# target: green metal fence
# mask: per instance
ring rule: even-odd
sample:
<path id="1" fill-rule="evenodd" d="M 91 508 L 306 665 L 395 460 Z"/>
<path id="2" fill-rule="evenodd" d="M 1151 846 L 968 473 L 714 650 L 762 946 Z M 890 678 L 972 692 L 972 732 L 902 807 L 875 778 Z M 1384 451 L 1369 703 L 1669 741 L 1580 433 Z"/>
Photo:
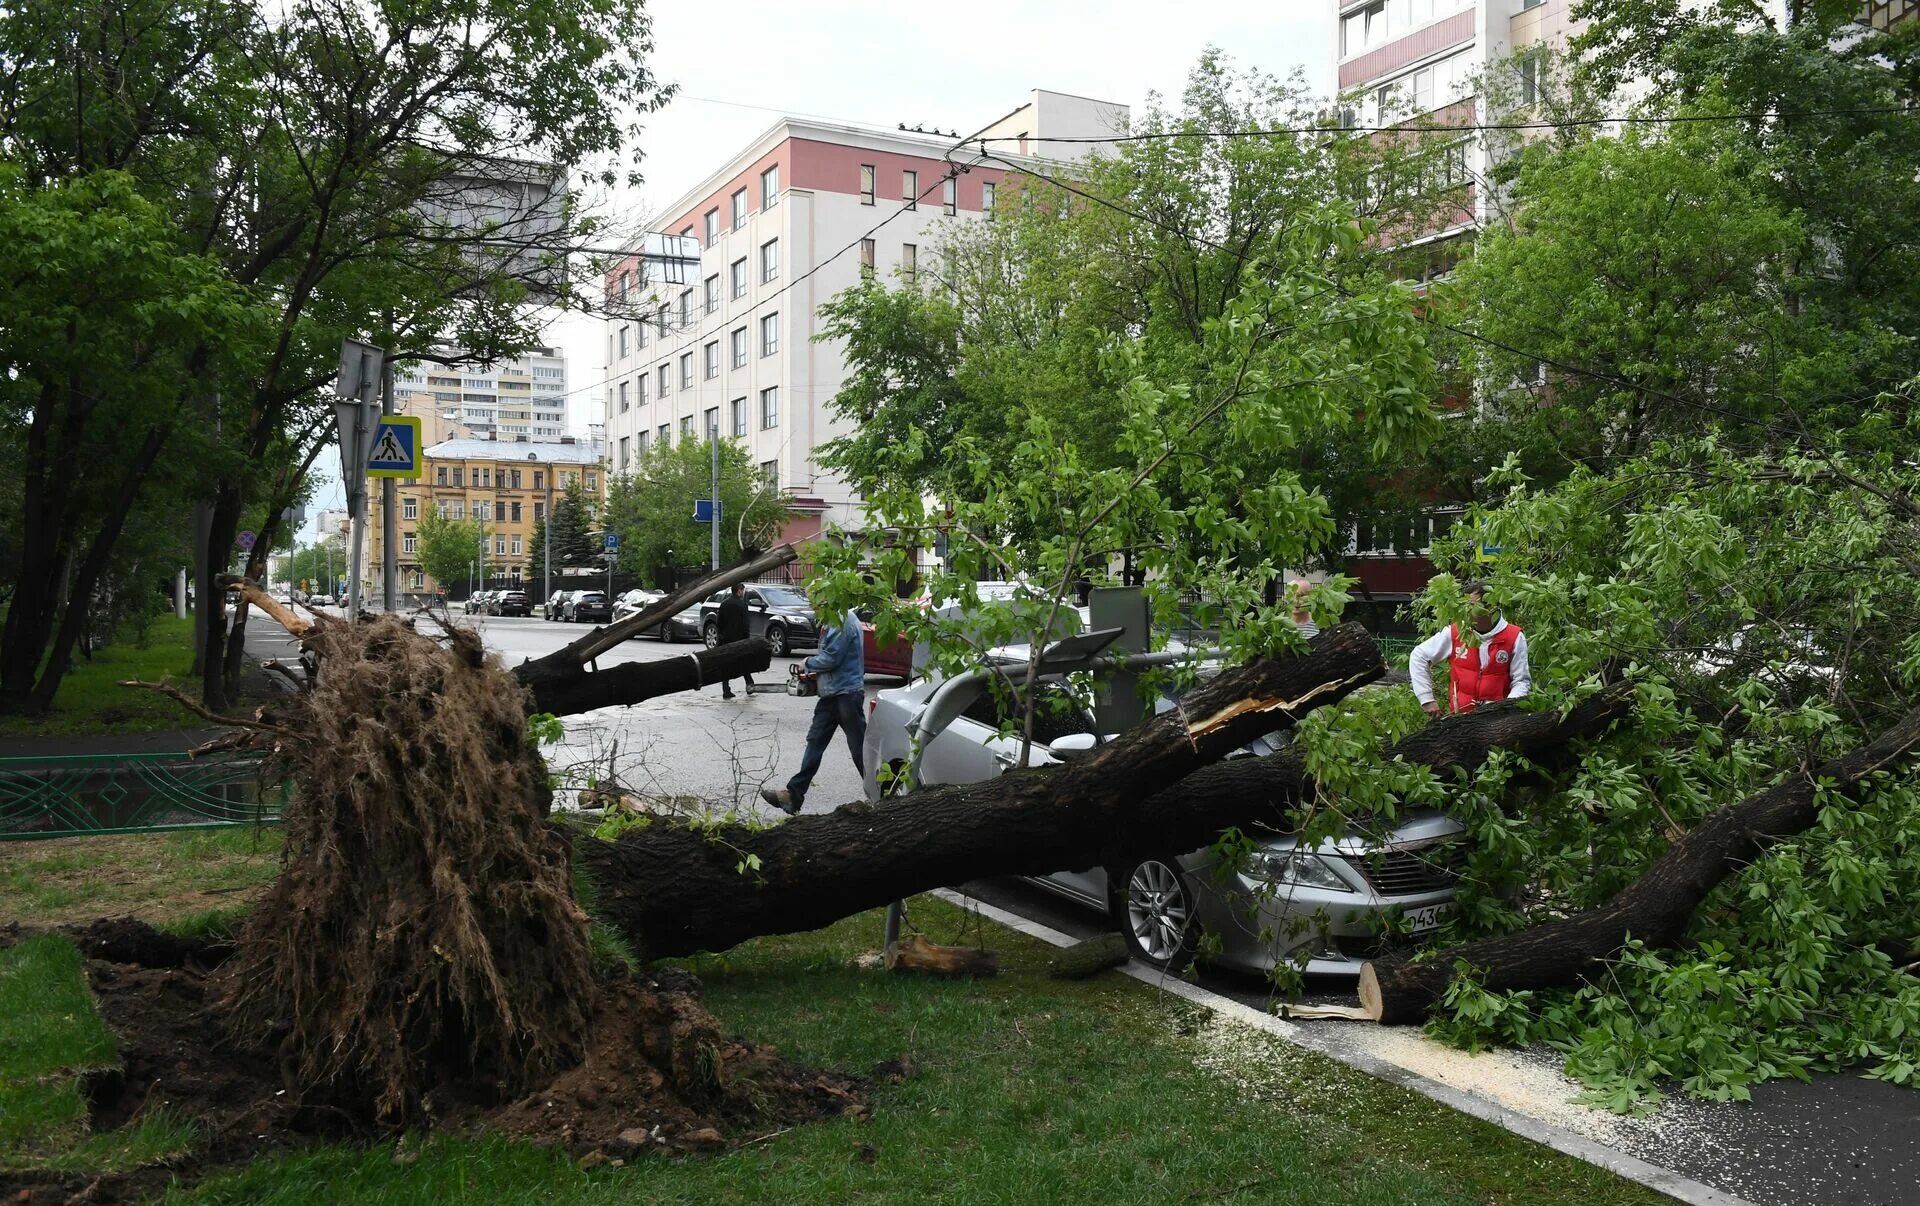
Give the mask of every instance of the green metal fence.
<path id="1" fill-rule="evenodd" d="M 0 841 L 279 823 L 289 786 L 266 781 L 261 754 L 195 758 L 181 752 L 50 757 L 0 758 Z"/>

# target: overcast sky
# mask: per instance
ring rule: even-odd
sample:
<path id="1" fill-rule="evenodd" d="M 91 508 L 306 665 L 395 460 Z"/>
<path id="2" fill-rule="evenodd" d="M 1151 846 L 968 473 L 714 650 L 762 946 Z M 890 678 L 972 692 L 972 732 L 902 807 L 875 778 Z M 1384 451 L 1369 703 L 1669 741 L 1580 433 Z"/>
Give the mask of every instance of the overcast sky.
<path id="1" fill-rule="evenodd" d="M 1298 69 L 1314 93 L 1330 90 L 1334 5 L 1324 0 L 1213 0 L 1204 4 L 1140 0 L 979 0 L 949 5 L 879 3 L 874 0 L 732 0 L 654 0 L 655 74 L 680 89 L 670 106 L 648 117 L 643 138 L 645 185 L 614 200 L 624 223 L 647 218 L 734 155 L 784 113 L 892 128 L 898 123 L 965 132 L 979 128 L 1023 102 L 1033 88 L 1042 88 L 1128 104 L 1138 114 L 1152 91 L 1177 100 L 1188 70 L 1209 44 L 1227 52 L 1239 65 L 1287 77 Z M 568 356 L 569 392 L 604 378 L 604 331 L 598 319 L 562 318 L 548 333 Z M 589 389 L 569 397 L 570 429 L 578 435 L 599 420 L 603 390 Z M 322 458 L 329 481 L 318 492 L 315 506 L 342 506 L 337 456 Z"/>

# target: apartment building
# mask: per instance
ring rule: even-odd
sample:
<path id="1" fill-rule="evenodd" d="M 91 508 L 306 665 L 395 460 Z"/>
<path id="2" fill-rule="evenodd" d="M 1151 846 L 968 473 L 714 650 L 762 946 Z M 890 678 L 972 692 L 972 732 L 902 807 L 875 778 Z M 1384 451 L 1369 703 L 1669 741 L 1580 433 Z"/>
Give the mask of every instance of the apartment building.
<path id="1" fill-rule="evenodd" d="M 553 440 L 521 442 L 513 438 L 443 440 L 423 451 L 421 479 L 396 483 L 399 589 L 406 592 L 449 591 L 466 583 L 432 583 L 415 557 L 417 524 L 429 507 L 451 520 L 479 519 L 486 525 L 486 548 L 474 548 L 474 579 L 500 588 L 529 581 L 536 524 L 544 518 L 556 495 L 577 484 L 598 503 L 607 489 L 601 444 L 564 437 Z M 369 524 L 367 566 L 370 589 L 377 593 L 383 556 L 381 524 Z"/>
<path id="2" fill-rule="evenodd" d="M 870 130 L 787 116 L 778 121 L 666 208 L 655 229 L 607 276 L 607 467 L 612 474 L 628 472 L 651 447 L 714 433 L 743 442 L 771 487 L 784 491 L 796 516 L 782 538 L 804 540 L 828 525 L 856 525 L 861 501 L 851 488 L 816 464 L 816 449 L 847 430 L 828 407 L 846 374 L 839 348 L 819 341 L 818 307 L 868 275 L 909 286 L 925 279 L 944 223 L 989 217 L 1009 186 L 1009 170 L 965 149 L 965 138 Z M 1099 145 L 1055 140 L 1111 137 L 1127 130 L 1127 106 L 1040 90 L 1004 116 L 966 137 L 1006 138 L 992 152 L 1020 163 L 1065 162 L 1084 156 Z"/>
<path id="3" fill-rule="evenodd" d="M 562 350 L 538 347 L 523 356 L 489 366 L 469 364 L 438 365 L 423 362 L 399 366 L 395 375 L 395 412 L 422 419 L 422 440 L 430 444 L 454 439 L 477 438 L 526 442 L 558 440 L 566 434 L 568 405 L 567 366 Z M 446 360 L 463 360 L 461 352 L 448 349 Z"/>

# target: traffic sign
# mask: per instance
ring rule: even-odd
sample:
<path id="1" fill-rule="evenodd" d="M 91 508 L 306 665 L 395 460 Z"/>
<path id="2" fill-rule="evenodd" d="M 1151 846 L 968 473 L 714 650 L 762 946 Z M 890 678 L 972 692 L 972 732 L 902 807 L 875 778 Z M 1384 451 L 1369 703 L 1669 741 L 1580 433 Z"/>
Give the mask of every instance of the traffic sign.
<path id="1" fill-rule="evenodd" d="M 618 532 L 609 531 L 604 534 L 604 551 L 608 553 L 618 553 L 620 548 L 620 538 Z"/>
<path id="2" fill-rule="evenodd" d="M 250 530 L 242 530 L 238 536 L 237 543 L 242 550 L 249 551 L 253 548 L 257 540 L 256 534 Z"/>
<path id="3" fill-rule="evenodd" d="M 704 523 L 714 522 L 717 508 L 715 500 L 705 499 L 696 500 L 694 516 L 695 522 Z"/>
<path id="4" fill-rule="evenodd" d="M 417 417 L 382 415 L 378 422 L 371 451 L 366 462 L 366 474 L 370 478 L 418 479 L 421 475 L 420 454 L 421 420 Z"/>

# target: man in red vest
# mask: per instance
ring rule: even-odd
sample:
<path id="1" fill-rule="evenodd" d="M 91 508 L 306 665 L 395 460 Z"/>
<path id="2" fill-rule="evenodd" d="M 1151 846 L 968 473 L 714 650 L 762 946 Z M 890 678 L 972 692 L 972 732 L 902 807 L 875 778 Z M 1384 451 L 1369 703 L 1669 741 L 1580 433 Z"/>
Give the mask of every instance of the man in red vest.
<path id="1" fill-rule="evenodd" d="M 1485 581 L 1471 581 L 1462 590 L 1473 606 L 1469 623 L 1479 638 L 1471 642 L 1454 626 L 1448 626 L 1416 647 L 1409 658 L 1409 673 L 1414 693 L 1430 716 L 1439 716 L 1444 708 L 1436 699 L 1431 676 L 1432 664 L 1443 661 L 1449 662 L 1449 688 L 1445 712 L 1465 712 L 1481 702 L 1520 698 L 1530 693 L 1531 683 L 1527 643 L 1524 633 L 1486 605 L 1487 587 Z"/>

